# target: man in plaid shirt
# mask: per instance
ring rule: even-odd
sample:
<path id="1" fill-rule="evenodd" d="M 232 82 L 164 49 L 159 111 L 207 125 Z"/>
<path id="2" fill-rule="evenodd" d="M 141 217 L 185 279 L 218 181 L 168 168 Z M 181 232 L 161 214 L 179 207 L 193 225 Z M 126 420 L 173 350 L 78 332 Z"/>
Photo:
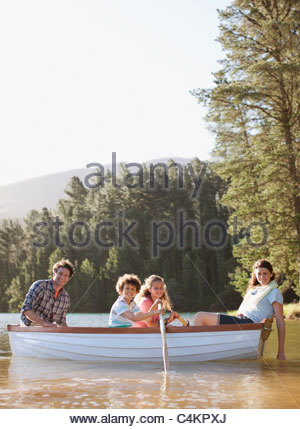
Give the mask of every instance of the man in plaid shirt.
<path id="1" fill-rule="evenodd" d="M 70 298 L 64 287 L 73 275 L 74 275 L 75 271 L 73 264 L 68 260 L 62 260 L 53 265 L 53 275 L 52 279 L 44 280 L 39 280 L 32 284 L 27 294 L 21 310 L 21 320 L 23 325 L 28 326 L 32 323 L 40 325 L 45 327 L 50 326 L 55 326 L 59 325 L 63 326 L 67 326 L 66 321 L 66 314 L 70 306 Z"/>

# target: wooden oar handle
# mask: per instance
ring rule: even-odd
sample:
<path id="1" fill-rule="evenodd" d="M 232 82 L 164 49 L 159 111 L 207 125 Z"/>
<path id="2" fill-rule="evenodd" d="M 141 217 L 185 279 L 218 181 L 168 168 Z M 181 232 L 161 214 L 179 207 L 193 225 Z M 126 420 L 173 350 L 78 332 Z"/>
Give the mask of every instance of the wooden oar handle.
<path id="1" fill-rule="evenodd" d="M 187 321 L 184 319 L 179 315 L 178 320 L 185 326 L 189 326 L 189 321 Z"/>

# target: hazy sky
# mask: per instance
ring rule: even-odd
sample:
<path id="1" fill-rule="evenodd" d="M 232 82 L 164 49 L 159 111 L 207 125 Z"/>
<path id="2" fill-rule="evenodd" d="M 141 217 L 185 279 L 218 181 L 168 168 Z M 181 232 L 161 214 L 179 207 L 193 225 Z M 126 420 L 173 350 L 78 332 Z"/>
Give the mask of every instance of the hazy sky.
<path id="1" fill-rule="evenodd" d="M 189 93 L 191 89 L 212 86 L 211 73 L 219 68 L 217 61 L 224 55 L 215 39 L 218 34 L 217 8 L 224 9 L 230 0 L 25 0 L 0 2 L 0 53 L 1 61 L 0 78 L 1 152 L 0 185 L 50 173 L 84 167 L 90 162 L 111 163 L 111 152 L 117 152 L 117 161 L 139 162 L 162 157 L 197 157 L 207 160 L 213 145 L 213 137 L 206 129 L 203 109 Z"/>

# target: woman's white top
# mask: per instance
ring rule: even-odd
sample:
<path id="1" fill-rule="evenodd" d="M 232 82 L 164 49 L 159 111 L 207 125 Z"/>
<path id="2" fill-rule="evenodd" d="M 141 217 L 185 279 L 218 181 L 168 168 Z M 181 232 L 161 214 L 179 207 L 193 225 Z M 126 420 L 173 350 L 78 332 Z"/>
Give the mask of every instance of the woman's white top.
<path id="1" fill-rule="evenodd" d="M 276 282 L 272 282 L 267 286 L 259 286 L 255 288 L 250 289 L 247 293 L 238 311 L 238 315 L 240 313 L 251 319 L 255 323 L 259 323 L 262 319 L 267 318 L 272 318 L 274 315 L 273 303 L 276 302 L 283 304 L 283 299 L 282 295 L 277 287 Z"/>

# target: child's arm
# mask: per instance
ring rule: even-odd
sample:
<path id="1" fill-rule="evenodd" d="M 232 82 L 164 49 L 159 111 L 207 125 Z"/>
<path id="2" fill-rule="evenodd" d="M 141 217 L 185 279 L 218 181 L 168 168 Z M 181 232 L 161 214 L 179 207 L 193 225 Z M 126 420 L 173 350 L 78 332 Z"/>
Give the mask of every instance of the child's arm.
<path id="1" fill-rule="evenodd" d="M 135 322 L 148 319 L 155 315 L 159 314 L 163 314 L 165 312 L 162 310 L 150 311 L 146 313 L 138 312 L 134 313 L 129 310 L 126 311 L 122 313 L 122 317 L 124 317 L 130 320 Z"/>

